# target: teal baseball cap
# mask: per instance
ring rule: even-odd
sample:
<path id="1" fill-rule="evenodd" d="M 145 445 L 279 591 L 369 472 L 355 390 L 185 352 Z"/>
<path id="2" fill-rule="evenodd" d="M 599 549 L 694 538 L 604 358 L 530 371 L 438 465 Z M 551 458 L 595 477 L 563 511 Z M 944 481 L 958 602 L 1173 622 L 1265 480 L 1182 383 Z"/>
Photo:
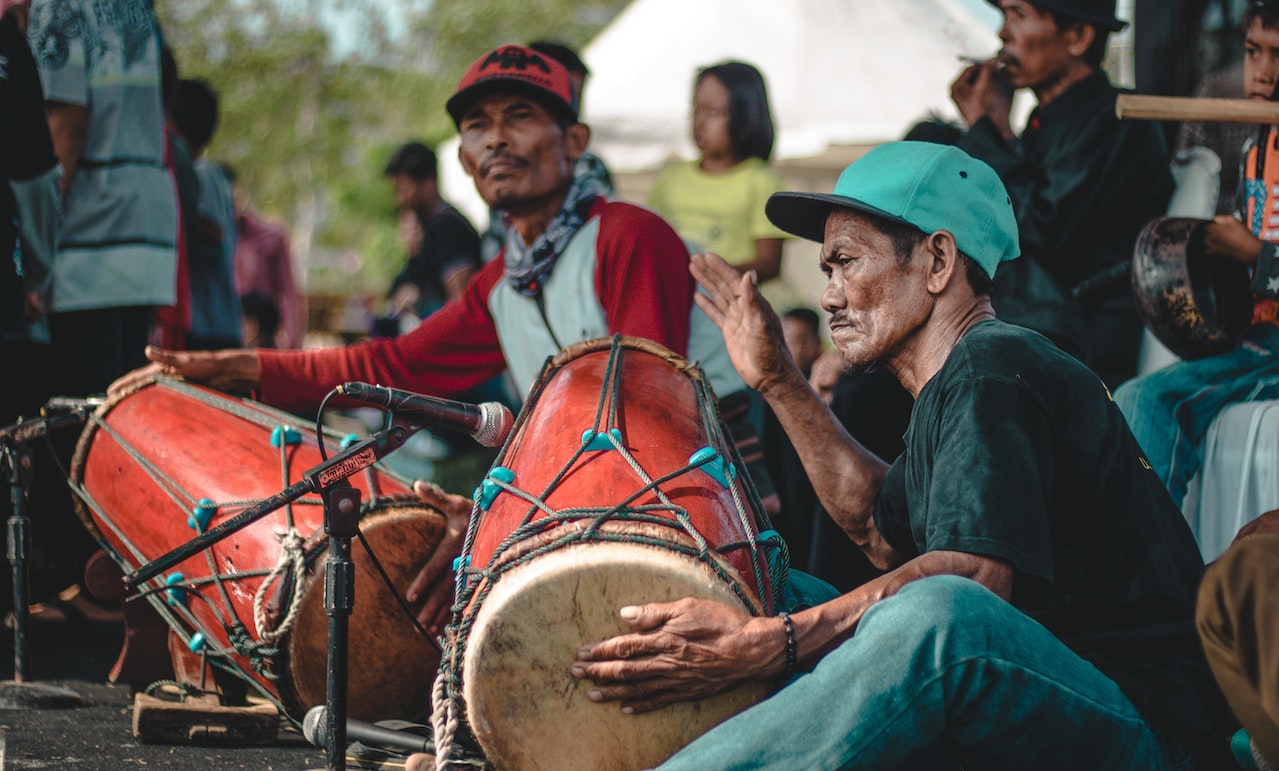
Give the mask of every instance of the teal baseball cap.
<path id="1" fill-rule="evenodd" d="M 908 225 L 928 234 L 942 229 L 952 233 L 960 250 L 974 260 L 992 277 L 1001 262 L 1014 259 L 1020 254 L 1018 229 L 1010 198 L 1001 180 L 991 167 L 955 147 L 931 143 L 902 141 L 878 146 L 844 169 L 831 194 L 781 192 L 771 195 L 764 209 L 770 221 L 785 232 L 820 243 L 824 240 L 826 218 L 833 211 L 846 207 Z"/>

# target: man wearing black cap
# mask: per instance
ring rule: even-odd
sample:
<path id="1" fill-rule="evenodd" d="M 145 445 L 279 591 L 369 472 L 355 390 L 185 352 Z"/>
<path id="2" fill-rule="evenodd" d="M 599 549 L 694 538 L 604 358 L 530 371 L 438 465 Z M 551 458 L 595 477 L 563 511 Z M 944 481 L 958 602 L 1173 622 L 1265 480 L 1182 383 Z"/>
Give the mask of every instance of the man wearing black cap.
<path id="1" fill-rule="evenodd" d="M 1125 26 L 1114 15 L 1115 0 L 991 0 L 1004 14 L 998 57 L 966 69 L 952 86 L 952 98 L 970 128 L 958 146 L 995 169 L 1013 197 L 1024 259 L 1000 269 L 993 302 L 1002 319 L 1040 331 L 1095 371 L 1112 388 L 1135 374 L 1142 327 L 1133 303 L 1128 273 L 1135 238 L 1143 225 L 1164 212 L 1172 189 L 1166 144 L 1157 124 L 1115 118 L 1116 91 L 1100 68 L 1108 34 Z M 1008 121 L 1012 89 L 1031 88 L 1038 103 L 1021 138 L 1015 137 Z"/>
<path id="2" fill-rule="evenodd" d="M 713 323 L 696 306 L 687 250 L 670 226 L 649 210 L 604 198 L 594 178 L 573 175 L 574 162 L 587 148 L 591 129 L 578 121 L 578 100 L 567 69 L 553 59 L 521 46 L 503 46 L 478 59 L 467 71 L 446 106 L 462 137 L 458 156 L 486 202 L 504 211 L 510 226 L 502 254 L 479 269 L 458 300 L 447 303 L 406 336 L 321 351 L 232 350 L 201 354 L 147 349 L 153 364 L 113 386 L 113 392 L 160 371 L 226 390 L 256 391 L 263 402 L 298 412 L 313 410 L 333 387 L 348 381 L 367 381 L 452 398 L 509 370 L 521 394 L 529 390 L 548 356 L 573 343 L 618 333 L 652 340 L 699 362 L 722 402 L 744 389 Z M 430 632 L 438 634 L 447 620 L 454 592 L 449 566 L 460 551 L 471 504 L 468 500 L 421 488 L 426 501 L 451 513 L 448 533 L 408 592 L 408 601 L 422 603 L 419 617 Z M 731 425 L 735 438 L 751 428 Z"/>
<path id="3" fill-rule="evenodd" d="M 953 147 L 903 142 L 879 146 L 843 172 L 832 195 L 778 193 L 769 200 L 766 214 L 782 230 L 821 243 L 820 264 L 829 281 L 821 299 L 846 368 L 885 367 L 916 397 L 904 454 L 888 467 L 839 428 L 785 350 L 780 323 L 751 281 L 714 256 L 694 256 L 692 270 L 708 293 L 696 300 L 720 327 L 739 373 L 764 395 L 794 443 L 827 511 L 886 575 L 831 601 L 789 616 L 751 617 L 715 602 L 694 600 L 620 608 L 619 616 L 634 632 L 583 646 L 571 673 L 589 684 L 587 698 L 637 713 L 726 690 L 746 680 L 790 678 L 777 694 L 711 730 L 662 765 L 662 770 L 718 768 L 829 768 L 1132 769 L 1213 768 L 1226 749 L 1223 709 L 1192 627 L 1195 593 L 1204 568 L 1192 537 L 1096 376 L 1037 333 L 996 320 L 988 297 L 995 268 L 1018 255 L 1017 227 L 1007 192 L 992 169 Z"/>

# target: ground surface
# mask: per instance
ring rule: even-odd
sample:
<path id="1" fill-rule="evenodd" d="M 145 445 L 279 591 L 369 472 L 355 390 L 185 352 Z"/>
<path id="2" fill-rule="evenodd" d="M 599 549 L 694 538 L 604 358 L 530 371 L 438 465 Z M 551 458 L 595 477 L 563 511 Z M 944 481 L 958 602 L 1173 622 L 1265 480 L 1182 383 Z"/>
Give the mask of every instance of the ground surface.
<path id="1" fill-rule="evenodd" d="M 143 744 L 131 735 L 132 707 L 129 688 L 106 685 L 106 678 L 120 646 L 123 626 L 111 624 L 62 624 L 40 623 L 32 626 L 31 678 L 74 690 L 84 698 L 84 706 L 68 709 L 0 709 L 0 728 L 3 732 L 3 748 L 0 752 L 0 771 L 15 769 L 66 769 L 80 771 L 153 768 L 180 771 L 221 771 L 225 769 L 252 769 L 256 771 L 295 771 L 325 767 L 324 753 L 310 746 L 299 733 L 282 730 L 275 746 L 252 748 L 218 748 Z M 13 669 L 11 632 L 0 626 L 0 678 L 11 679 Z"/>

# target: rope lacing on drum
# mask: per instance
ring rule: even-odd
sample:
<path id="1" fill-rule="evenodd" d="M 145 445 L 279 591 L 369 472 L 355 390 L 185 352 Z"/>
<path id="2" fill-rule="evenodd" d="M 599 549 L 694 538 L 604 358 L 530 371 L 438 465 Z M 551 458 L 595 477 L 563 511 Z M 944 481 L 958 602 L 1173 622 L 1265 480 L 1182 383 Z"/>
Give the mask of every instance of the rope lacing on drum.
<path id="1" fill-rule="evenodd" d="M 270 588 L 290 571 L 295 576 L 302 576 L 305 571 L 305 562 L 304 539 L 291 523 L 288 528 L 282 531 L 277 530 L 275 534 L 281 545 L 282 549 L 279 561 L 260 585 L 255 595 L 253 604 L 255 629 L 262 642 L 274 643 L 288 633 L 301 608 L 302 592 L 293 590 L 288 610 L 285 616 L 274 629 L 270 629 L 265 606 Z"/>
<path id="2" fill-rule="evenodd" d="M 479 607 L 505 572 L 572 543 L 603 541 L 651 546 L 693 557 L 711 569 L 751 610 L 765 598 L 749 596 L 729 565 L 711 556 L 744 547 L 757 556 L 761 545 L 781 551 L 770 585 L 777 599 L 790 562 L 783 541 L 758 541 L 755 526 L 736 485 L 728 483 L 735 511 L 748 540 L 712 548 L 693 524 L 688 510 L 671 500 L 660 486 L 703 467 L 717 456 L 696 460 L 654 480 L 625 445 L 620 432 L 615 432 L 621 383 L 622 348 L 616 335 L 605 370 L 594 422 L 577 449 L 538 496 L 516 486 L 519 480 L 507 481 L 490 474 L 485 482 L 530 505 L 516 528 L 494 549 L 494 555 L 504 555 L 516 546 L 570 522 L 586 521 L 584 529 L 566 532 L 510 558 L 498 557 L 487 566 L 477 567 L 462 563 L 457 566 L 453 618 L 442 644 L 441 667 L 432 692 L 437 771 L 459 767 L 453 756 L 456 736 L 467 730 L 460 717 L 464 710 L 460 675 L 466 644 Z M 606 507 L 574 507 L 555 510 L 544 501 L 589 450 L 590 440 L 603 435 L 643 484 L 622 502 Z M 711 393 L 703 378 L 693 379 L 710 445 L 720 457 L 730 458 L 740 469 L 744 465 L 733 444 L 727 441 Z M 693 545 L 633 532 L 619 533 L 602 529 L 608 521 L 640 522 L 672 529 L 691 541 Z M 552 365 L 548 360 L 510 435 L 517 437 L 544 391 Z M 478 489 L 462 550 L 464 555 L 472 554 L 482 512 Z M 743 476 L 761 527 L 771 528 L 749 476 Z M 755 556 L 750 560 L 756 585 L 762 592 L 766 584 L 765 564 Z M 632 505 L 651 493 L 658 503 Z M 495 464 L 499 466 L 510 448 L 510 439 Z"/>
<path id="3" fill-rule="evenodd" d="M 166 622 L 188 644 L 193 638 L 192 629 L 202 636 L 209 663 L 251 684 L 283 711 L 285 706 L 232 662 L 229 658 L 234 652 L 247 658 L 253 671 L 272 681 L 279 677 L 271 671 L 272 658 L 280 653 L 275 644 L 295 620 L 300 606 L 306 557 L 300 535 L 294 526 L 293 506 L 323 506 L 322 498 L 312 496 L 296 500 L 283 509 L 287 525 L 279 563 L 272 570 L 218 571 L 212 548 L 204 552 L 210 570 L 207 577 L 176 580 L 177 574 L 170 574 L 171 583 L 162 584 L 166 577 L 155 578 L 155 583 L 139 591 L 137 597 L 147 597 Z M 180 510 L 190 512 L 201 505 L 231 515 L 260 503 L 265 499 L 204 500 L 186 491 L 106 423 L 104 410 L 91 416 L 88 430 L 105 432 Z M 247 402 L 236 402 L 168 378 L 156 378 L 156 385 L 171 389 L 191 399 L 270 430 L 289 426 L 293 418 L 281 412 Z M 112 533 L 128 555 L 121 555 L 103 539 L 101 543 L 122 566 L 144 564 L 150 560 L 117 526 L 83 485 L 74 481 L 68 473 L 64 475 L 72 492 Z M 255 639 L 236 615 L 224 582 L 266 577 L 255 595 L 253 621 L 260 639 Z M 169 604 L 153 595 L 177 591 L 185 598 L 201 600 L 225 635 L 230 647 L 219 647 L 207 624 L 184 603 Z M 286 615 L 274 630 L 267 630 L 265 606 L 268 585 L 289 587 Z M 293 444 L 279 442 L 282 488 L 289 485 Z M 371 508 L 382 499 L 372 468 L 364 470 L 370 493 L 365 508 Z M 326 447 L 336 449 L 341 445 L 341 435 L 326 430 L 320 439 Z M 200 589 L 215 583 L 220 601 L 205 595 Z M 207 528 L 193 517 L 197 534 Z M 292 582 L 280 580 L 291 572 L 295 575 Z M 407 481 L 391 472 L 391 476 L 408 485 Z"/>

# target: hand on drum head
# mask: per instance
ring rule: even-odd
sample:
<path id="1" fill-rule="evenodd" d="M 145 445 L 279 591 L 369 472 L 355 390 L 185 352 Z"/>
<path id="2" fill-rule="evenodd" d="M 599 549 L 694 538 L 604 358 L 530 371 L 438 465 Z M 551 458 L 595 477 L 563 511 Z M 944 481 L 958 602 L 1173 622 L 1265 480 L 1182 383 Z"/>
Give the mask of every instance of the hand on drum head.
<path id="1" fill-rule="evenodd" d="M 176 352 L 148 346 L 145 355 L 154 363 L 125 374 L 108 388 L 108 394 L 113 395 L 130 390 L 159 375 L 175 377 L 223 391 L 248 392 L 259 388 L 260 374 L 256 353 L 249 349 L 232 349 L 217 351 Z"/>
<path id="2" fill-rule="evenodd" d="M 473 502 L 466 497 L 448 493 L 430 482 L 416 481 L 413 490 L 423 501 L 445 515 L 447 522 L 444 534 L 438 546 L 408 588 L 405 599 L 414 604 L 421 598 L 425 598 L 417 616 L 418 622 L 432 635 L 439 635 L 450 619 L 455 590 L 452 568 L 453 560 L 461 554 Z"/>
<path id="3" fill-rule="evenodd" d="M 741 274 L 715 254 L 695 254 L 691 259 L 690 272 L 706 292 L 694 294 L 696 303 L 720 329 L 733 364 L 747 385 L 763 393 L 776 384 L 788 381 L 794 385 L 794 378 L 804 381 L 785 344 L 780 319 L 759 292 L 754 272 Z"/>
<path id="4" fill-rule="evenodd" d="M 676 602 L 625 607 L 618 614 L 635 632 L 584 645 L 579 651 L 571 675 L 596 683 L 587 692 L 588 699 L 599 702 L 622 701 L 622 712 L 639 714 L 675 703 L 693 701 L 719 694 L 746 680 L 771 678 L 786 671 L 786 639 L 781 620 L 754 617 L 724 604 L 707 600 L 684 599 Z"/>

